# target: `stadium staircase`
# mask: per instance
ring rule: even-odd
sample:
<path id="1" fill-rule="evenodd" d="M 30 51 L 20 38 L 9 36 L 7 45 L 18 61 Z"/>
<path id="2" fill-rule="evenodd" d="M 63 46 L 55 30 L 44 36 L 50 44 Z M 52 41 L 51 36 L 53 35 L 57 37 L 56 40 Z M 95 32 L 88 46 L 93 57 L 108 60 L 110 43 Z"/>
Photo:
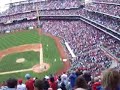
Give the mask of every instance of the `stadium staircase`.
<path id="1" fill-rule="evenodd" d="M 120 59 L 118 58 L 108 50 L 102 46 L 98 47 L 107 54 L 105 55 L 107 55 L 114 60 L 118 62 L 119 60 L 120 62 Z"/>

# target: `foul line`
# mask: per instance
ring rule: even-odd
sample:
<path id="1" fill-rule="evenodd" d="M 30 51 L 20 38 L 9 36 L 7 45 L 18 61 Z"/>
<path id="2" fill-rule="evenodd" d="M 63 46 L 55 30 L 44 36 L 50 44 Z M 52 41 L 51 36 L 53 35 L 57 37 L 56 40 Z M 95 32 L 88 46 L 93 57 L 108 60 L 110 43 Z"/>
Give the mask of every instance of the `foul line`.
<path id="1" fill-rule="evenodd" d="M 26 69 L 13 71 L 3 72 L 0 73 L 0 75 L 10 74 L 17 73 L 21 72 L 32 71 L 32 68 L 28 69 Z"/>

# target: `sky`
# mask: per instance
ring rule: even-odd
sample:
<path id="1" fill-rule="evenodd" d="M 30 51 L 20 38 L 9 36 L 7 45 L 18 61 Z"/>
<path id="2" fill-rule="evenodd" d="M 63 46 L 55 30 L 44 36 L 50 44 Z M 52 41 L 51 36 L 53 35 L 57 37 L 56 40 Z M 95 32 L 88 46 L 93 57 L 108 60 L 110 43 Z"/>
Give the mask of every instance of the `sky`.
<path id="1" fill-rule="evenodd" d="M 4 4 L 7 4 L 11 2 L 15 2 L 22 1 L 26 1 L 24 0 L 0 0 L 0 12 L 6 10 L 8 8 L 4 6 L 6 5 Z"/>

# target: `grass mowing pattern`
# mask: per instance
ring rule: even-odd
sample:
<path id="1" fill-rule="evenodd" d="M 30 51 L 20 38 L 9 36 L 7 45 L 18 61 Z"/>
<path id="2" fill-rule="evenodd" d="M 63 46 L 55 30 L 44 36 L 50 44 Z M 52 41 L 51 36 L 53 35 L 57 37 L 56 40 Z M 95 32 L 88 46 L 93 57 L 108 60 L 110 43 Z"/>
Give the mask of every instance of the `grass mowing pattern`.
<path id="1" fill-rule="evenodd" d="M 23 32 L 19 32 L 11 34 L 5 34 L 0 36 L 0 50 L 2 50 L 6 49 L 10 47 L 21 45 L 25 44 L 38 43 L 39 41 L 39 36 L 37 31 L 33 30 L 29 31 Z"/>
<path id="2" fill-rule="evenodd" d="M 23 32 L 19 32 L 11 34 L 7 34 L 0 36 L 0 50 L 2 50 L 6 49 L 10 47 L 21 45 L 28 44 L 37 43 L 41 43 L 43 44 L 43 48 L 44 62 L 49 63 L 51 67 L 50 68 L 48 71 L 40 74 L 37 74 L 31 71 L 27 72 L 18 73 L 5 75 L 0 75 L 0 82 L 5 80 L 9 78 L 9 77 L 22 78 L 24 79 L 24 77 L 26 73 L 30 73 L 33 77 L 43 78 L 43 76 L 55 73 L 57 71 L 63 66 L 63 64 L 60 60 L 60 56 L 54 41 L 53 39 L 47 36 L 46 36 L 43 35 L 39 36 L 37 31 L 33 30 L 29 31 Z M 15 58 L 19 57 L 20 59 L 20 55 L 24 55 L 22 53 L 18 53 L 16 54 L 12 54 L 7 56 L 3 58 L 3 59 L 0 63 L 5 63 L 4 65 L 0 64 L 0 68 L 3 68 L 1 69 L 0 70 L 1 71 L 3 71 L 5 69 L 7 72 L 8 68 L 12 68 L 8 70 L 10 70 L 14 69 L 15 70 L 21 68 L 21 66 L 18 67 L 17 65 L 12 66 L 9 62 Z M 26 57 L 26 55 L 25 56 L 26 59 L 28 57 L 29 59 L 32 55 L 32 58 L 36 59 L 38 59 L 36 58 L 40 56 L 36 53 L 34 52 L 24 52 L 24 54 L 26 54 L 30 54 Z M 33 62 L 31 63 L 35 63 L 38 61 L 36 60 L 30 60 Z M 28 67 L 30 67 L 28 64 L 28 63 L 23 64 L 26 65 L 26 66 L 23 67 L 26 67 L 27 69 L 27 65 Z M 9 60 L 5 59 L 6 58 L 10 59 Z M 56 62 L 54 61 L 56 58 Z"/>

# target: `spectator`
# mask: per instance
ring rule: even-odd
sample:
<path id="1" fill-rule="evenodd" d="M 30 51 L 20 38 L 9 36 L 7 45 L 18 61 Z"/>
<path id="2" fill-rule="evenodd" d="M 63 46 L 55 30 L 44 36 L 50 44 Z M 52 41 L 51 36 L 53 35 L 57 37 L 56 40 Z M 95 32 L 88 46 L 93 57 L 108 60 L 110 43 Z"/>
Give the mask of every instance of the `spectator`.
<path id="1" fill-rule="evenodd" d="M 9 87 L 4 90 L 16 90 L 17 86 L 17 79 L 13 78 L 9 78 L 7 81 L 7 87 Z"/>
<path id="2" fill-rule="evenodd" d="M 54 77 L 50 77 L 50 83 L 49 81 L 50 87 L 51 88 L 54 90 L 57 90 L 57 83 L 54 79 Z"/>
<path id="3" fill-rule="evenodd" d="M 63 90 L 67 90 L 66 87 L 67 89 L 67 85 L 65 84 L 68 84 L 63 81 L 61 81 L 61 76 L 58 77 L 58 83 L 57 81 L 58 87 L 58 88 Z"/>
<path id="4" fill-rule="evenodd" d="M 119 71 L 118 71 L 114 69 L 109 69 L 111 70 L 107 70 L 107 71 L 103 73 L 102 82 L 102 83 L 104 90 L 120 90 L 120 76 Z"/>
<path id="5" fill-rule="evenodd" d="M 61 76 L 58 76 L 58 81 L 57 82 L 58 86 L 57 84 L 58 88 L 61 88 L 62 81 L 61 80 Z"/>
<path id="6" fill-rule="evenodd" d="M 86 80 L 81 76 L 79 76 L 76 80 L 76 86 L 75 84 L 76 89 L 74 90 L 87 90 L 88 88 L 88 86 Z"/>
<path id="7" fill-rule="evenodd" d="M 44 90 L 48 90 L 49 86 L 50 87 L 47 76 L 45 76 L 47 77 L 43 79 L 44 86 L 43 84 L 44 87 Z"/>
<path id="8" fill-rule="evenodd" d="M 100 82 L 98 77 L 95 77 L 94 79 L 94 83 L 92 85 L 92 90 L 102 90 L 101 82 Z"/>
<path id="9" fill-rule="evenodd" d="M 23 84 L 22 79 L 19 79 L 18 81 L 17 90 L 27 90 L 26 86 L 27 85 Z"/>
<path id="10" fill-rule="evenodd" d="M 77 77 L 83 74 L 80 70 L 79 68 L 77 69 L 76 70 L 76 75 Z"/>
<path id="11" fill-rule="evenodd" d="M 91 81 L 91 76 L 89 72 L 88 71 L 84 71 L 83 74 L 83 76 L 88 84 L 89 81 Z"/>
<path id="12" fill-rule="evenodd" d="M 34 81 L 31 77 L 30 74 L 26 74 L 25 77 L 27 80 L 25 84 L 26 84 L 26 86 L 27 90 L 34 90 Z"/>
<path id="13" fill-rule="evenodd" d="M 1 87 L 2 90 L 5 90 L 7 88 L 7 84 L 6 81 L 3 81 Z"/>
<path id="14" fill-rule="evenodd" d="M 69 77 L 72 89 L 73 87 L 74 89 L 76 79 L 77 77 L 75 73 L 76 72 L 72 72 L 70 76 Z"/>
<path id="15" fill-rule="evenodd" d="M 42 80 L 38 79 L 36 79 L 34 85 L 34 90 L 44 90 L 44 82 Z"/>
<path id="16" fill-rule="evenodd" d="M 67 76 L 66 72 L 62 72 L 64 73 L 61 75 L 61 81 L 65 83 L 66 83 L 65 80 L 66 82 Z"/>

